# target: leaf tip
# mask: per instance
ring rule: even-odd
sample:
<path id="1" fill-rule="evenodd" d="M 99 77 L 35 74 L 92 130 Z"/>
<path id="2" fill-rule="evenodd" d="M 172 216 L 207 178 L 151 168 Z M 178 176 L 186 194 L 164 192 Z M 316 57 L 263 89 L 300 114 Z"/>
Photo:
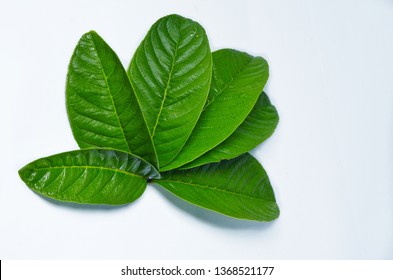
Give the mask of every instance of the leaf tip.
<path id="1" fill-rule="evenodd" d="M 166 16 L 165 15 L 162 19 L 166 18 L 166 19 L 181 20 L 185 19 L 184 17 L 178 14 L 177 14 L 173 13 L 175 14 L 170 14 Z"/>
<path id="2" fill-rule="evenodd" d="M 102 39 L 98 33 L 94 30 L 91 30 L 82 35 L 81 40 L 81 41 L 85 40 L 90 41 L 92 41 L 96 39 L 101 39 L 102 41 Z"/>
<path id="3" fill-rule="evenodd" d="M 28 179 L 32 173 L 33 170 L 32 169 L 29 164 L 25 166 L 18 170 L 18 174 L 21 179 L 26 183 Z"/>
<path id="4" fill-rule="evenodd" d="M 264 220 L 267 222 L 271 222 L 279 218 L 280 214 L 280 209 L 278 205 L 276 204 L 278 203 L 274 203 L 274 204 L 271 210 L 271 213 L 269 214 L 267 219 Z"/>

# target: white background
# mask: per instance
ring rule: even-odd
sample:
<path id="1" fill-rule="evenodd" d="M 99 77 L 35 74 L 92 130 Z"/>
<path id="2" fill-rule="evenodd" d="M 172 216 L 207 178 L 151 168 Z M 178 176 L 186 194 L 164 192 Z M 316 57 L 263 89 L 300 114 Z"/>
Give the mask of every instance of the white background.
<path id="1" fill-rule="evenodd" d="M 0 1 L 0 120 L 1 124 L 0 195 L 0 259 L 15 259 L 225 259 L 393 259 L 393 0 L 269 1 L 147 1 Z M 206 28 L 213 50 L 225 47 L 234 48 L 265 57 L 270 65 L 270 77 L 266 90 L 279 112 L 281 119 L 275 134 L 254 152 L 269 173 L 281 211 L 281 217 L 270 224 L 236 220 L 192 206 L 152 186 L 148 187 L 144 195 L 132 205 L 117 208 L 76 206 L 46 200 L 30 191 L 18 177 L 17 170 L 34 159 L 77 148 L 67 121 L 64 92 L 67 66 L 74 47 L 82 34 L 94 28 L 113 48 L 127 67 L 134 51 L 149 28 L 158 18 L 171 13 L 177 13 L 196 20 Z"/>

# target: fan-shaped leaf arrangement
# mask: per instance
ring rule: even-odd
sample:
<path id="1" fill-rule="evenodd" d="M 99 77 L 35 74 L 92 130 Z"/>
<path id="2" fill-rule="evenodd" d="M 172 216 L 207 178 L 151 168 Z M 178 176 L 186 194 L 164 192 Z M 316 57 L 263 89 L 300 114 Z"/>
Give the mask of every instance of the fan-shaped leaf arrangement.
<path id="1" fill-rule="evenodd" d="M 231 49 L 224 49 L 211 52 L 205 30 L 196 22 L 178 15 L 169 15 L 158 20 L 151 28 L 133 56 L 128 70 L 124 69 L 118 57 L 105 41 L 94 30 L 84 34 L 78 43 L 69 64 L 66 88 L 66 107 L 73 135 L 81 150 L 67 152 L 39 159 L 23 167 L 19 172 L 21 178 L 32 190 L 42 195 L 58 200 L 77 203 L 118 205 L 130 203 L 142 195 L 148 182 L 156 183 L 177 196 L 193 204 L 236 218 L 263 221 L 271 221 L 279 216 L 279 210 L 268 176 L 258 161 L 248 153 L 271 135 L 278 123 L 278 113 L 263 90 L 269 74 L 268 65 L 264 59 Z"/>

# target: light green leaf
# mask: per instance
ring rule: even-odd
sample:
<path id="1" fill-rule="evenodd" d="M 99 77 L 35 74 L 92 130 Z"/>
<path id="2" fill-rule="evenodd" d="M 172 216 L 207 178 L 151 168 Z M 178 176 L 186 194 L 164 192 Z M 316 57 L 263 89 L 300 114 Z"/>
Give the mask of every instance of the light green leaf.
<path id="1" fill-rule="evenodd" d="M 224 161 L 205 165 L 191 169 L 175 171 L 170 171 L 162 174 L 162 178 L 154 181 L 177 196 L 196 205 L 236 218 L 261 221 L 270 221 L 276 219 L 279 215 L 279 209 L 276 203 L 274 194 L 266 172 L 255 158 L 248 154 L 245 154 L 237 158 L 228 161 Z"/>
<path id="2" fill-rule="evenodd" d="M 267 95 L 263 92 L 252 110 L 245 120 L 235 131 L 232 135 L 223 142 L 211 150 L 195 160 L 181 167 L 181 169 L 185 169 L 194 167 L 209 163 L 216 162 L 226 159 L 232 159 L 255 148 L 261 143 L 272 135 L 279 121 L 279 117 L 276 108 L 271 103 Z"/>
<path id="3" fill-rule="evenodd" d="M 82 36 L 76 47 L 70 62 L 67 76 L 66 95 L 67 112 L 74 137 L 81 148 L 92 148 L 97 147 L 114 149 L 138 155 L 155 165 L 157 161 L 152 141 L 147 126 L 125 70 L 116 54 L 96 32 L 92 31 Z"/>
<path id="4" fill-rule="evenodd" d="M 44 196 L 63 201 L 88 204 L 101 204 L 118 205 L 130 203 L 142 195 L 146 187 L 147 179 L 156 178 L 160 177 L 158 171 L 151 165 L 137 156 L 117 151 L 97 149 L 90 149 L 86 150 L 71 151 L 39 159 L 30 163 L 18 171 L 21 178 L 27 185 L 32 190 Z"/>
<path id="5" fill-rule="evenodd" d="M 155 146 L 159 162 L 159 166 L 163 166 L 172 161 L 187 141 L 200 115 L 207 98 L 211 77 L 212 60 L 208 40 L 204 30 L 199 24 L 189 19 L 176 15 L 169 15 L 159 20 L 153 25 L 133 56 L 128 72 L 132 84 L 139 101 Z"/>
<path id="6" fill-rule="evenodd" d="M 174 160 L 166 166 L 161 166 L 162 171 L 172 170 L 192 161 L 213 148 L 228 138 L 245 119 L 252 109 L 261 93 L 268 78 L 269 71 L 267 62 L 262 57 L 254 57 L 246 53 L 228 49 L 223 49 L 213 53 L 213 72 L 211 88 L 208 99 L 200 118 L 186 144 Z"/>

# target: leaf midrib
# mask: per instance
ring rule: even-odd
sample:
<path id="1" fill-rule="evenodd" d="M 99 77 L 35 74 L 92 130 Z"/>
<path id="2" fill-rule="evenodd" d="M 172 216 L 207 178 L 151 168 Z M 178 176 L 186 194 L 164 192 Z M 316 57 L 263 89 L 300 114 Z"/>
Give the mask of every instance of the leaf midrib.
<path id="1" fill-rule="evenodd" d="M 168 80 L 165 89 L 163 99 L 161 103 L 160 107 L 152 133 L 151 137 L 153 138 L 153 143 L 156 129 L 157 128 L 161 113 L 164 106 L 165 101 L 167 96 L 167 94 L 171 80 L 174 71 L 175 61 L 176 59 L 179 46 L 179 41 L 180 41 L 179 39 L 176 43 L 174 56 L 173 57 L 171 65 L 171 69 L 169 73 Z"/>
<path id="2" fill-rule="evenodd" d="M 269 201 L 265 199 L 256 197 L 249 196 L 239 193 L 226 190 L 222 189 L 215 188 L 207 185 L 202 185 L 188 182 L 184 182 L 172 180 L 162 179 L 154 180 L 154 182 L 158 183 L 163 182 L 173 183 L 184 184 L 189 185 L 195 187 L 212 190 L 225 193 L 242 197 L 250 199 L 261 200 L 265 202 L 272 203 L 276 203 L 273 201 Z"/>
<path id="3" fill-rule="evenodd" d="M 111 168 L 99 166 L 68 166 L 63 165 L 63 166 L 43 167 L 34 167 L 34 170 L 44 170 L 63 169 L 94 169 L 105 170 L 122 173 L 130 176 L 139 177 L 144 179 L 146 178 L 141 175 L 140 175 L 122 170 L 118 169 Z"/>
<path id="4" fill-rule="evenodd" d="M 104 70 L 103 64 L 99 54 L 98 51 L 96 43 L 95 43 L 93 38 L 92 37 L 92 42 L 94 46 L 97 51 L 97 57 L 100 65 L 101 71 L 103 75 L 105 81 L 112 105 L 114 109 L 115 115 L 117 118 L 118 123 L 124 139 L 126 143 L 128 148 L 128 152 L 132 153 L 132 152 L 131 148 L 124 131 L 122 124 L 120 120 L 120 117 L 117 111 L 116 105 L 115 105 L 111 90 L 109 85 L 107 77 L 109 77 L 109 75 L 107 76 Z M 114 68 L 110 74 L 112 74 L 113 73 L 116 66 L 115 64 Z M 127 77 L 127 81 L 129 81 L 128 79 Z M 120 86 L 123 87 L 123 86 L 124 85 Z"/>
<path id="5" fill-rule="evenodd" d="M 238 78 L 239 75 L 243 72 L 244 72 L 245 68 L 247 68 L 255 58 L 251 58 L 249 62 L 248 62 L 242 67 L 241 68 L 231 79 L 212 99 L 209 103 L 204 106 L 203 110 L 207 110 L 205 109 L 212 104 L 218 96 L 222 94 L 234 81 L 234 80 Z"/>

